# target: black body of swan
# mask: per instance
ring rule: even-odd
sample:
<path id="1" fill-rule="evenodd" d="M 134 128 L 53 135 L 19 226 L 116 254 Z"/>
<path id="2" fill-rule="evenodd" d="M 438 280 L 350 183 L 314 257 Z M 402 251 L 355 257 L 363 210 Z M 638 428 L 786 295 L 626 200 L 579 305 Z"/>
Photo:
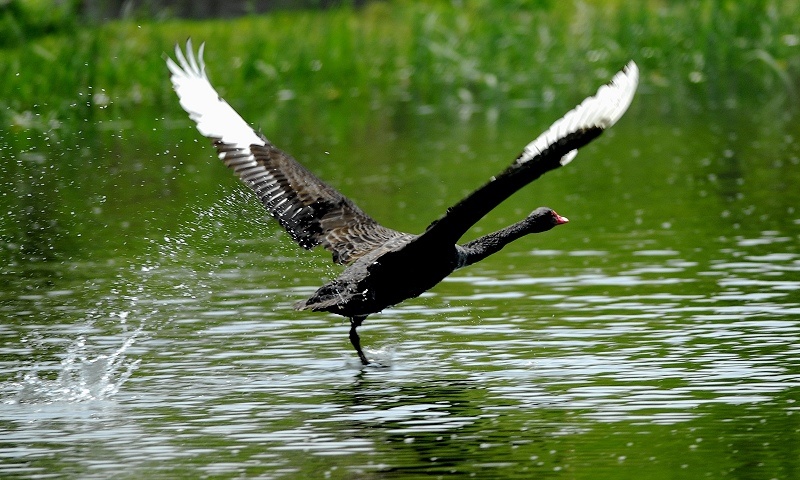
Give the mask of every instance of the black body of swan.
<path id="1" fill-rule="evenodd" d="M 568 221 L 547 207 L 538 208 L 522 221 L 462 245 L 456 243 L 480 219 L 516 191 L 547 172 L 570 162 L 580 149 L 620 119 L 631 103 L 638 83 L 638 69 L 632 61 L 608 83 L 559 120 L 526 147 L 508 168 L 451 208 L 420 235 L 404 233 L 381 226 L 346 197 L 325 183 L 247 124 L 218 94 L 208 80 L 203 61 L 203 44 L 196 57 L 189 40 L 184 54 L 176 45 L 176 61 L 166 59 L 173 85 L 183 108 L 196 123 L 200 133 L 212 140 L 220 158 L 259 198 L 267 210 L 301 247 L 310 249 L 320 245 L 333 253 L 333 262 L 349 265 L 338 278 L 320 288 L 309 298 L 296 304 L 296 309 L 331 312 L 350 318 L 350 340 L 364 365 L 369 363 L 361 348 L 357 329 L 368 315 L 422 294 L 457 269 L 477 262 L 524 235 L 545 231 Z"/>

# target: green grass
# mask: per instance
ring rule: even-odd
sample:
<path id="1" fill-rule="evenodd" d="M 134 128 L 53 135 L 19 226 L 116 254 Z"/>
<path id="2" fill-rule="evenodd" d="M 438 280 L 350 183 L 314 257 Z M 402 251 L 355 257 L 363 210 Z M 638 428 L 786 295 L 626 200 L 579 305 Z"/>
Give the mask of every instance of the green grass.
<path id="1" fill-rule="evenodd" d="M 20 45 L 26 42 L 44 35 L 55 33 L 66 33 L 74 30 L 76 26 L 80 23 L 76 15 L 79 5 L 79 0 L 2 0 L 0 4 L 0 48 Z"/>
<path id="2" fill-rule="evenodd" d="M 372 111 L 401 121 L 405 114 L 434 113 L 462 119 L 481 114 L 491 120 L 519 109 L 565 108 L 578 101 L 632 57 L 639 63 L 643 73 L 641 96 L 649 99 L 647 105 L 665 112 L 733 108 L 744 102 L 794 105 L 800 83 L 800 40 L 793 19 L 800 18 L 800 3 L 762 0 L 678 2 L 608 2 L 486 1 L 455 6 L 450 2 L 376 2 L 361 10 L 303 11 L 217 21 L 118 22 L 49 35 L 0 51 L 0 119 L 17 131 L 31 128 L 43 131 L 81 119 L 101 121 L 113 118 L 130 120 L 141 112 L 178 113 L 161 55 L 189 37 L 207 44 L 206 57 L 212 79 L 235 107 L 253 111 L 261 124 L 286 123 L 302 128 L 302 119 L 327 115 L 323 120 L 350 124 Z"/>

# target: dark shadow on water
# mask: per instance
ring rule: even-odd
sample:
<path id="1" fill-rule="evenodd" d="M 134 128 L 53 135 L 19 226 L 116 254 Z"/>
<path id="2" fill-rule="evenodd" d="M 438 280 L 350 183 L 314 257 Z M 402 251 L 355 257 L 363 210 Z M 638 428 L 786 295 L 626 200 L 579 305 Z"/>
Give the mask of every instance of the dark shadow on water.
<path id="1" fill-rule="evenodd" d="M 523 451 L 546 449 L 543 437 L 551 437 L 561 429 L 558 424 L 567 421 L 568 414 L 543 409 L 537 413 L 529 413 L 523 422 L 520 417 L 507 414 L 517 408 L 516 402 L 499 402 L 492 393 L 476 381 L 452 379 L 443 379 L 419 382 L 411 381 L 398 384 L 391 380 L 391 375 L 369 375 L 362 372 L 351 385 L 337 389 L 335 399 L 351 412 L 335 423 L 339 429 L 369 438 L 382 464 L 380 471 L 383 478 L 405 478 L 409 475 L 475 475 L 479 478 L 490 478 L 499 471 L 516 469 L 520 471 L 528 470 L 526 459 L 513 453 L 524 445 Z"/>

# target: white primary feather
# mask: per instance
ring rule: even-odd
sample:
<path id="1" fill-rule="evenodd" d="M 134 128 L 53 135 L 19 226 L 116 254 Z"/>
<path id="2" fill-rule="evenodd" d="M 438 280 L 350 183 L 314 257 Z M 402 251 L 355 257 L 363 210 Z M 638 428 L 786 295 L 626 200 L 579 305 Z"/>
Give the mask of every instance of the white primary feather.
<path id="1" fill-rule="evenodd" d="M 609 83 L 600 87 L 595 95 L 586 99 L 580 104 L 554 123 L 550 128 L 525 147 L 517 162 L 521 164 L 530 161 L 560 139 L 579 130 L 598 127 L 604 130 L 615 124 L 622 116 L 630 105 L 637 88 L 639 75 L 638 66 L 631 60 L 623 69 L 615 75 Z M 560 161 L 561 165 L 565 165 L 574 159 L 577 154 L 577 150 L 573 150 L 562 157 Z"/>
<path id="2" fill-rule="evenodd" d="M 166 58 L 167 65 L 172 74 L 171 81 L 180 101 L 182 107 L 196 123 L 201 134 L 207 137 L 218 139 L 227 144 L 232 145 L 244 150 L 249 150 L 250 144 L 265 145 L 264 141 L 225 100 L 221 98 L 210 82 L 205 72 L 203 57 L 204 43 L 200 47 L 196 58 L 192 46 L 190 39 L 186 45 L 186 56 L 176 44 L 175 51 L 177 63 L 171 58 Z"/>

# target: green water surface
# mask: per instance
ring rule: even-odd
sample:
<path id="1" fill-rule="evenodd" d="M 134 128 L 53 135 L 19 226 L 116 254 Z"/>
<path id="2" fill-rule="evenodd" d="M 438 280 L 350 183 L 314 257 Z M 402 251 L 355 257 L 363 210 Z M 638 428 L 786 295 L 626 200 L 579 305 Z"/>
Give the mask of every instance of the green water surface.
<path id="1" fill-rule="evenodd" d="M 654 478 L 796 478 L 799 474 L 800 314 L 800 130 L 793 96 L 777 84 L 773 103 L 763 87 L 740 82 L 737 95 L 681 109 L 672 108 L 680 95 L 663 84 L 663 75 L 644 66 L 639 94 L 625 117 L 564 168 L 546 175 L 508 200 L 467 235 L 471 238 L 513 223 L 541 204 L 554 208 L 571 222 L 544 234 L 524 238 L 479 264 L 457 272 L 426 294 L 368 318 L 361 331 L 366 352 L 386 367 L 361 368 L 348 341 L 346 321 L 332 315 L 293 311 L 291 305 L 340 272 L 325 252 L 300 250 L 224 167 L 170 97 L 164 68 L 164 106 L 76 115 L 49 125 L 39 106 L 27 121 L 2 128 L 2 264 L 0 268 L 0 475 L 4 478 Z M 270 138 L 388 227 L 418 233 L 456 201 L 510 164 L 520 150 L 570 106 L 593 92 L 565 81 L 554 94 L 565 99 L 471 104 L 468 112 L 426 100 L 391 109 L 365 108 L 346 116 L 347 108 L 321 99 L 313 114 L 269 113 L 276 96 L 231 99 Z M 210 65 L 212 77 L 225 92 L 226 74 Z"/>

